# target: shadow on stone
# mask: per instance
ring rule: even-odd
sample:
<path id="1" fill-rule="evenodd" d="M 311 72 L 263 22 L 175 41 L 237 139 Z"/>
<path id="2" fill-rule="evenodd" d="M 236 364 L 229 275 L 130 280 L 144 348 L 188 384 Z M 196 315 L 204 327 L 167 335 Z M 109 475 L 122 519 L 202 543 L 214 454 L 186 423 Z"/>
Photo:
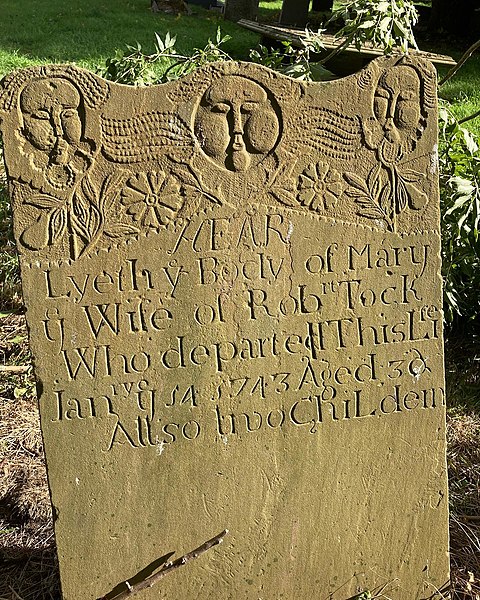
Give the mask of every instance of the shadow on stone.
<path id="1" fill-rule="evenodd" d="M 170 552 L 152 562 L 146 567 L 140 571 L 134 576 L 128 579 L 130 586 L 133 586 L 145 580 L 153 574 L 157 570 L 166 564 L 171 557 L 176 553 L 174 552 Z M 112 589 L 109 593 L 104 596 L 103 600 L 112 600 L 120 594 L 128 589 L 127 583 L 123 581 Z"/>

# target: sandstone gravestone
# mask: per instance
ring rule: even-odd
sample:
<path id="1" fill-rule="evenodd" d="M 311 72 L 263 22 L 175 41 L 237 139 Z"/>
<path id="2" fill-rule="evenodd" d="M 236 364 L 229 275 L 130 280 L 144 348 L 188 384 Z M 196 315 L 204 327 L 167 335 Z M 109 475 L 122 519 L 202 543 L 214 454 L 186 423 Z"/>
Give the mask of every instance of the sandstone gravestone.
<path id="1" fill-rule="evenodd" d="M 448 579 L 443 367 L 435 81 L 432 67 L 415 59 L 380 58 L 359 74 L 327 84 L 297 82 L 255 65 L 232 62 L 211 65 L 175 83 L 146 89 L 115 85 L 73 66 L 35 67 L 8 75 L 1 88 L 0 113 L 32 350 L 34 354 L 64 599 L 98 599 L 170 551 L 186 552 L 228 527 L 226 542 L 137 596 L 146 599 L 190 600 L 196 598 L 267 600 L 313 598 L 343 600 L 361 590 L 385 587 L 385 594 L 394 600 L 431 599 Z"/>

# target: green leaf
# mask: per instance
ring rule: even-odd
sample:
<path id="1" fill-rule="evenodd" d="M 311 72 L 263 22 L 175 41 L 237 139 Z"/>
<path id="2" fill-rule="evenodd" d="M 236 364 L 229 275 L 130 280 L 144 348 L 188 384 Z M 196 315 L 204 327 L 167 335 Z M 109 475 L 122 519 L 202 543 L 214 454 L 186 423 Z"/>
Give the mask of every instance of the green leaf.
<path id="1" fill-rule="evenodd" d="M 479 146 L 478 146 L 472 133 L 465 129 L 461 129 L 464 137 L 465 143 L 469 152 L 472 154 L 474 154 L 479 150 Z"/>
<path id="2" fill-rule="evenodd" d="M 464 195 L 471 197 L 475 189 L 475 187 L 472 181 L 459 176 L 451 177 L 450 181 L 456 189 L 456 193 Z"/>
<path id="3" fill-rule="evenodd" d="M 376 22 L 372 20 L 371 20 L 363 22 L 359 26 L 358 24 L 358 29 L 368 29 L 372 28 L 376 26 Z"/>
<path id="4" fill-rule="evenodd" d="M 386 12 L 388 11 L 390 7 L 390 3 L 388 2 L 383 2 L 383 1 L 378 3 L 376 8 L 378 12 Z"/>
<path id="5" fill-rule="evenodd" d="M 388 32 L 390 29 L 391 24 L 391 20 L 390 17 L 384 17 L 381 21 L 379 25 L 379 29 L 385 32 Z"/>

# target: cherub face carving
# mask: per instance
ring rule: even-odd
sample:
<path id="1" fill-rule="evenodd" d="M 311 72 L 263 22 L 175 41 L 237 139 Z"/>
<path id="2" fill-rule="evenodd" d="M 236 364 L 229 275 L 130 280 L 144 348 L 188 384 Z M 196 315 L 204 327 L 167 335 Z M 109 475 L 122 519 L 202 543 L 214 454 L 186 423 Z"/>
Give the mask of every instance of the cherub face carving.
<path id="1" fill-rule="evenodd" d="M 92 162 L 94 145 L 92 141 L 85 138 L 82 119 L 83 111 L 83 100 L 80 92 L 70 81 L 56 77 L 35 80 L 27 85 L 20 94 L 18 106 L 20 127 L 17 133 L 21 153 L 29 159 L 32 170 L 32 181 L 38 187 L 43 187 L 45 182 L 60 192 L 67 192 L 87 170 Z"/>
<path id="2" fill-rule="evenodd" d="M 382 126 L 385 138 L 392 143 L 401 144 L 407 138 L 412 135 L 412 130 L 416 131 L 421 117 L 418 99 L 420 95 L 420 81 L 416 72 L 411 68 L 404 66 L 400 66 L 386 72 L 380 79 L 374 95 L 374 113 L 376 118 Z"/>
<path id="3" fill-rule="evenodd" d="M 23 134 L 32 145 L 39 150 L 49 154 L 51 163 L 59 165 L 67 164 L 80 141 L 82 133 L 82 125 L 79 115 L 80 95 L 76 88 L 69 82 L 59 79 L 36 81 L 28 85 L 20 95 L 20 108 L 23 120 Z"/>
<path id="4" fill-rule="evenodd" d="M 203 151 L 218 164 L 233 172 L 243 172 L 259 163 L 277 144 L 280 129 L 279 118 L 275 109 L 265 90 L 260 84 L 243 77 L 232 75 L 216 80 L 207 90 L 201 100 L 197 112 L 194 126 L 196 136 Z"/>
<path id="5" fill-rule="evenodd" d="M 373 93 L 372 116 L 363 124 L 366 146 L 376 151 L 381 162 L 388 167 L 394 165 L 414 149 L 423 132 L 425 124 L 425 117 L 422 113 L 421 98 L 421 83 L 419 75 L 414 68 L 401 65 L 385 71 L 381 76 Z"/>

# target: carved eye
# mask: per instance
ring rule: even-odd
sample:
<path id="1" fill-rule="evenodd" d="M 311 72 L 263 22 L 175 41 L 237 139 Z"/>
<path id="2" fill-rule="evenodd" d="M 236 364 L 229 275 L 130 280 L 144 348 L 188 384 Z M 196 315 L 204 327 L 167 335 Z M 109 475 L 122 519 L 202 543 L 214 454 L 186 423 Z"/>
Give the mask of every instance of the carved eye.
<path id="1" fill-rule="evenodd" d="M 73 109 L 67 109 L 63 111 L 63 116 L 67 118 L 71 118 L 76 116 L 76 111 Z"/>
<path id="2" fill-rule="evenodd" d="M 229 104 L 223 103 L 218 103 L 212 107 L 212 112 L 225 114 L 229 112 L 230 108 Z"/>
<path id="3" fill-rule="evenodd" d="M 48 119 L 50 119 L 50 115 L 48 111 L 44 110 L 39 110 L 31 116 L 35 117 L 34 118 L 43 120 Z"/>
<path id="4" fill-rule="evenodd" d="M 250 101 L 242 104 L 241 108 L 241 112 L 244 113 L 250 113 L 254 111 L 254 110 L 258 105 L 258 103 Z"/>

